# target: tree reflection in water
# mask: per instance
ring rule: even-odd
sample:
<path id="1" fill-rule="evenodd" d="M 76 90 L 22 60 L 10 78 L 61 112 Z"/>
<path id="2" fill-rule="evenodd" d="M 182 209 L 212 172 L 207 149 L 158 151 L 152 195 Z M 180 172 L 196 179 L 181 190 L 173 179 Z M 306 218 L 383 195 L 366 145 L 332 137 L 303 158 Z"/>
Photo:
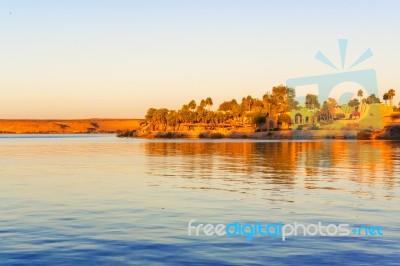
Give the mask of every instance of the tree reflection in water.
<path id="1" fill-rule="evenodd" d="M 399 143 L 380 141 L 272 141 L 268 142 L 254 141 L 189 141 L 152 141 L 144 143 L 148 162 L 149 175 L 178 178 L 185 179 L 179 184 L 192 189 L 205 189 L 234 191 L 244 193 L 257 193 L 257 191 L 265 191 L 286 193 L 290 190 L 297 188 L 309 190 L 322 189 L 347 191 L 361 196 L 374 197 L 374 190 L 370 190 L 368 186 L 379 186 L 387 193 L 385 197 L 393 197 L 392 190 L 395 183 L 395 172 L 399 170 Z"/>

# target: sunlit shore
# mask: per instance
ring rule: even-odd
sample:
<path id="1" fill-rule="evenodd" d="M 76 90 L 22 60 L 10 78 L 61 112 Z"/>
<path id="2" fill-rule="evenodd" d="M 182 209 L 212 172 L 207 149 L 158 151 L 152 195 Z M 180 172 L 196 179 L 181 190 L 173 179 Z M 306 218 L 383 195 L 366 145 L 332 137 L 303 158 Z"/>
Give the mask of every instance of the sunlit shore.
<path id="1" fill-rule="evenodd" d="M 387 119 L 383 130 L 372 131 L 368 130 L 340 129 L 306 129 L 298 130 L 298 128 L 262 130 L 251 127 L 246 127 L 238 129 L 233 129 L 221 128 L 210 130 L 203 128 L 197 128 L 190 130 L 143 130 L 140 125 L 145 120 L 139 119 L 83 119 L 61 120 L 0 120 L 0 134 L 85 134 L 108 133 L 116 134 L 119 137 L 156 138 L 175 139 L 173 138 L 208 139 L 219 139 L 223 138 L 238 139 L 360 139 L 364 140 L 373 139 L 379 139 L 400 140 L 400 124 L 397 117 L 392 117 Z"/>
<path id="2" fill-rule="evenodd" d="M 245 97 L 239 102 L 234 99 L 222 102 L 216 111 L 210 108 L 215 104 L 210 96 L 197 102 L 192 100 L 178 109 L 156 108 L 149 108 L 145 117 L 145 121 L 141 122 L 138 129 L 119 133 L 118 137 L 167 138 L 233 138 L 270 139 L 375 139 L 400 139 L 400 111 L 398 107 L 393 105 L 394 89 L 390 89 L 383 96 L 383 102 L 374 94 L 364 96 L 364 90 L 360 89 L 354 94 L 354 98 L 345 103 L 339 104 L 339 100 L 331 97 L 324 99 L 322 105 L 319 101 L 318 95 L 308 94 L 304 97 L 296 98 L 296 89 L 280 85 L 274 87 L 260 98 L 256 98 L 249 95 Z"/>
<path id="3" fill-rule="evenodd" d="M 122 131 L 117 134 L 118 137 L 152 138 L 175 139 L 183 138 L 190 139 L 219 139 L 223 138 L 236 139 L 301 139 L 307 140 L 312 139 L 347 139 L 370 140 L 378 139 L 395 140 L 400 140 L 400 124 L 396 123 L 388 124 L 383 130 L 376 131 L 366 130 L 328 130 L 324 129 L 314 130 L 298 130 L 294 129 L 274 130 L 264 130 L 260 131 L 248 130 L 203 130 L 181 131 L 152 131 L 130 130 Z"/>

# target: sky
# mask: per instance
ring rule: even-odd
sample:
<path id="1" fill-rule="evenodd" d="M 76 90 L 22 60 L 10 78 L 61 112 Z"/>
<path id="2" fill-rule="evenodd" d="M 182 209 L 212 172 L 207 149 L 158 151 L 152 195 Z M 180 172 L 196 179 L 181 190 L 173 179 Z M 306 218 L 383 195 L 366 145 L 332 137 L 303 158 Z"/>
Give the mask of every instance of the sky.
<path id="1" fill-rule="evenodd" d="M 380 96 L 391 87 L 396 90 L 395 104 L 400 100 L 400 81 L 398 73 L 400 66 L 400 15 L 400 1 L 316 1 L 196 0 L 162 0 L 130 1 L 72 0 L 44 1 L 0 0 L 0 119 L 142 118 L 149 107 L 177 109 L 194 98 L 197 102 L 210 96 L 214 102 L 213 110 L 223 101 L 234 98 L 239 100 L 244 96 L 260 97 L 274 86 L 286 83 L 288 79 L 350 71 L 347 67 L 336 70 L 315 59 L 316 52 L 320 51 L 336 65 L 341 65 L 338 39 L 348 39 L 347 58 L 345 62 L 352 63 L 369 47 L 373 53 L 372 57 L 350 70 L 375 69 Z"/>

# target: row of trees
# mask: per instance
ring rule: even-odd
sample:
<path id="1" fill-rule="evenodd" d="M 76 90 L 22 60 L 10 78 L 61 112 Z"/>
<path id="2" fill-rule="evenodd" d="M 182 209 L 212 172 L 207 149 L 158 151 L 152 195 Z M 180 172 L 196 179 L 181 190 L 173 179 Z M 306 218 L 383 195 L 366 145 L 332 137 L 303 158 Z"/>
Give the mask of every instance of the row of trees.
<path id="1" fill-rule="evenodd" d="M 315 116 L 321 121 L 326 121 L 333 120 L 336 114 L 336 108 L 339 106 L 337 100 L 333 98 L 328 98 L 326 102 L 325 100 L 322 105 L 322 107 L 318 100 L 318 96 L 313 94 L 307 94 L 305 98 L 305 108 L 310 109 L 315 109 L 319 110 L 315 113 Z"/>
<path id="2" fill-rule="evenodd" d="M 393 106 L 393 99 L 395 95 L 395 90 L 393 89 L 391 89 L 383 95 L 383 99 L 385 102 L 385 104 L 387 104 L 387 100 L 391 101 L 390 102 L 390 106 Z"/>
<path id="3" fill-rule="evenodd" d="M 363 98 L 363 91 L 360 89 L 357 94 L 358 98 L 359 99 L 355 98 L 349 101 L 349 106 L 354 107 L 360 105 L 360 103 L 364 104 L 368 104 L 379 103 L 381 102 L 379 98 L 374 94 L 372 94 L 366 98 Z M 395 90 L 393 89 L 389 89 L 383 96 L 383 101 L 384 99 L 386 106 L 387 104 L 388 99 L 389 101 L 390 106 L 393 106 L 393 99 L 395 95 Z"/>
<path id="4" fill-rule="evenodd" d="M 250 125 L 264 123 L 268 117 L 278 115 L 283 122 L 290 122 L 290 117 L 285 113 L 292 109 L 297 108 L 299 104 L 295 99 L 295 90 L 282 85 L 271 88 L 273 90 L 263 95 L 262 99 L 254 98 L 251 96 L 243 97 L 239 104 L 235 99 L 221 103 L 217 111 L 213 111 L 210 109 L 213 104 L 211 97 L 201 100 L 198 105 L 194 99 L 188 103 L 183 105 L 179 110 L 169 110 L 165 108 L 156 109 L 152 108 L 148 109 L 146 116 L 146 123 L 154 130 L 166 130 L 168 126 L 175 130 L 179 130 L 182 124 L 206 124 L 212 128 L 218 125 L 224 124 L 237 125 L 252 124 Z"/>
<path id="5" fill-rule="evenodd" d="M 365 98 L 363 98 L 364 92 L 360 89 L 357 93 L 358 100 L 357 98 L 351 99 L 347 104 L 351 107 L 359 106 L 361 102 L 363 104 L 368 104 L 381 103 L 380 99 L 374 94 L 372 94 Z M 319 109 L 321 106 L 316 95 L 310 94 L 309 93 L 306 97 L 305 106 L 306 108 L 313 109 Z M 383 99 L 385 102 L 386 105 L 389 99 L 391 107 L 393 104 L 393 99 L 395 95 L 395 89 L 391 89 L 383 95 Z"/>
<path id="6" fill-rule="evenodd" d="M 355 107 L 360 105 L 361 103 L 365 105 L 366 104 L 368 104 L 381 103 L 380 99 L 374 94 L 372 94 L 365 98 L 363 98 L 364 92 L 360 89 L 357 93 L 358 100 L 357 98 L 355 98 L 351 99 L 348 103 L 349 106 L 351 107 Z"/>
<path id="7" fill-rule="evenodd" d="M 271 88 L 271 92 L 265 93 L 260 100 L 249 95 L 242 98 L 241 102 L 238 102 L 234 99 L 221 103 L 217 111 L 212 111 L 213 101 L 210 97 L 203 99 L 197 104 L 195 100 L 191 100 L 188 104 L 184 104 L 179 110 L 171 110 L 164 108 L 157 109 L 153 108 L 148 109 L 146 116 L 146 124 L 153 130 L 165 130 L 169 127 L 175 130 L 180 130 L 182 124 L 188 125 L 201 124 L 206 125 L 212 129 L 218 126 L 231 125 L 235 126 L 252 125 L 260 125 L 267 122 L 268 118 L 276 118 L 278 123 L 291 123 L 291 118 L 287 113 L 294 109 L 299 109 L 300 105 L 295 99 L 295 90 L 282 85 Z M 304 107 L 310 109 L 316 110 L 315 114 L 319 121 L 329 121 L 335 118 L 338 103 L 336 99 L 330 98 L 321 105 L 318 100 L 318 96 L 311 94 L 306 95 Z M 363 99 L 363 91 L 359 90 L 357 94 L 359 99 L 355 98 L 349 101 L 348 105 L 352 107 L 358 106 L 361 103 L 367 104 L 380 103 L 380 99 L 373 94 Z M 392 88 L 384 95 L 384 100 L 390 100 L 392 105 L 392 100 L 396 92 Z"/>

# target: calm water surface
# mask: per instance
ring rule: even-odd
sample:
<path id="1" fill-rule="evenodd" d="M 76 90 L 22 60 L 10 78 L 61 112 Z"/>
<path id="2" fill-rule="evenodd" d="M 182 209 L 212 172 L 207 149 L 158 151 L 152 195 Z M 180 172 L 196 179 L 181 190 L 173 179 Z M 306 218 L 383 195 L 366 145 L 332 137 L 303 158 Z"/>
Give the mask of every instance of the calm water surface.
<path id="1" fill-rule="evenodd" d="M 226 265 L 297 265 L 306 264 L 400 265 L 400 142 L 339 141 L 270 141 L 226 140 L 211 141 L 197 140 L 160 140 L 118 139 L 111 135 L 0 135 L 0 264 L 61 265 L 174 265 L 203 264 Z M 284 242 L 278 237 L 257 237 L 248 242 L 244 237 L 188 236 L 188 221 L 196 218 L 196 223 L 269 222 L 300 223 L 347 223 L 351 225 L 378 225 L 384 227 L 384 235 L 380 237 L 351 236 L 341 237 L 290 237 Z"/>

